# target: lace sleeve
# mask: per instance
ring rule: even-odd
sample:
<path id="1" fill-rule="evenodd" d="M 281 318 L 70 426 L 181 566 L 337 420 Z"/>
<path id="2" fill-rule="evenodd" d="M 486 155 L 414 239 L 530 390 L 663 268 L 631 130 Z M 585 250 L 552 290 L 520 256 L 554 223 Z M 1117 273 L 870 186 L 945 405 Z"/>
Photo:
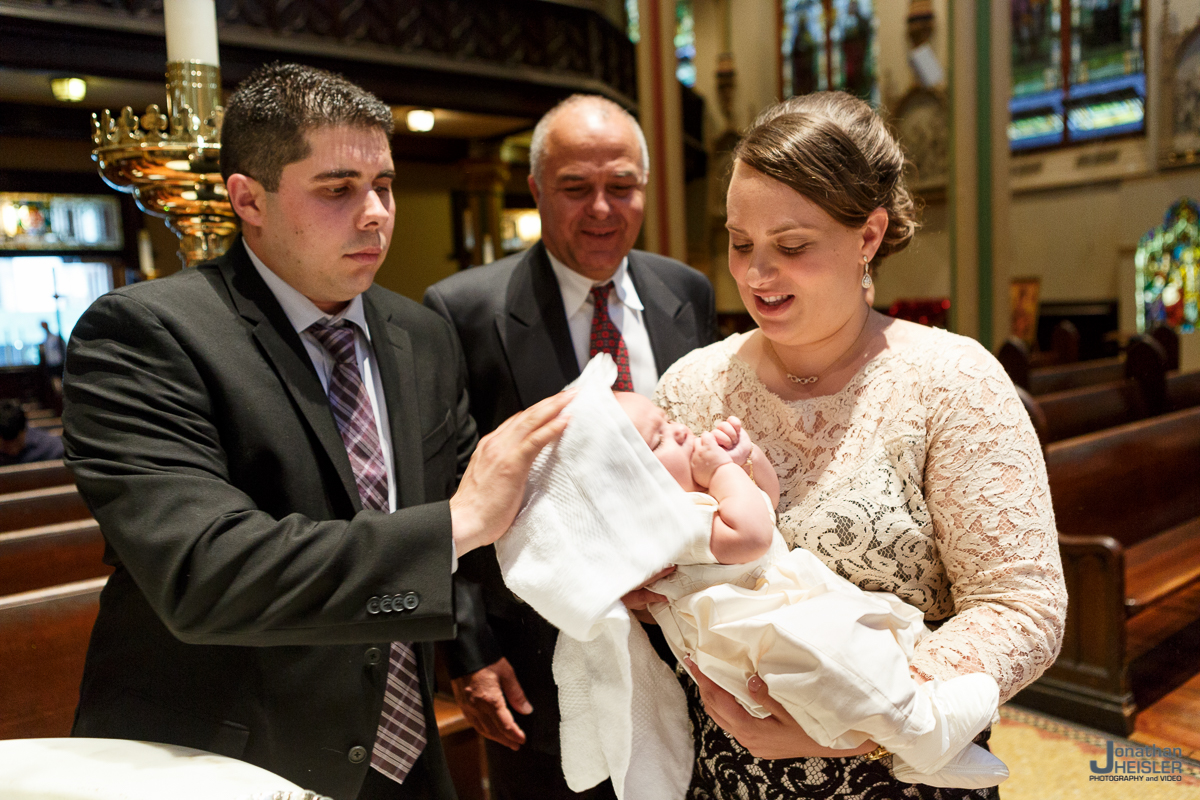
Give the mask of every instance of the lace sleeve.
<path id="1" fill-rule="evenodd" d="M 1038 676 L 1053 662 L 1061 645 L 1066 607 L 1066 596 L 1046 470 L 1037 437 L 1011 382 L 995 359 L 975 343 L 955 349 L 943 368 L 931 370 L 926 401 L 929 434 L 925 478 L 925 494 L 943 562 L 950 581 L 956 615 L 920 644 L 913 666 L 927 677 L 949 677 L 981 670 L 997 678 L 1002 703 Z"/>

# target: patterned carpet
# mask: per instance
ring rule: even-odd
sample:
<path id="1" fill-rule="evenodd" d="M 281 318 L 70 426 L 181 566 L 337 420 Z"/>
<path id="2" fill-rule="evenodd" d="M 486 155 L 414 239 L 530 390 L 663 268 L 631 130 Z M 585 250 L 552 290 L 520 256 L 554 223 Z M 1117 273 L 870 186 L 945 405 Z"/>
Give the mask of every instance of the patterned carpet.
<path id="1" fill-rule="evenodd" d="M 999 787 L 1002 800 L 1177 800 L 1200 800 L 1200 762 L 1152 750 L 1148 746 L 1013 707 L 1005 707 L 1001 709 L 1002 722 L 992 730 L 991 746 L 996 755 L 1006 762 L 1012 775 Z"/>

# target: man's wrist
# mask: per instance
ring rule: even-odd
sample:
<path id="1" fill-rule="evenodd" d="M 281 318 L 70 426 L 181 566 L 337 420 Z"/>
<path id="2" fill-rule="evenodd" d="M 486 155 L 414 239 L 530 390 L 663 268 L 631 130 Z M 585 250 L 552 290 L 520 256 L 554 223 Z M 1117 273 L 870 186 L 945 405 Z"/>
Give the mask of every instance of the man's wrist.
<path id="1" fill-rule="evenodd" d="M 469 552 L 477 548 L 486 542 L 485 532 L 480 524 L 476 515 L 470 512 L 465 503 L 456 503 L 455 498 L 451 498 L 449 503 L 452 539 L 456 554 L 460 558 Z"/>

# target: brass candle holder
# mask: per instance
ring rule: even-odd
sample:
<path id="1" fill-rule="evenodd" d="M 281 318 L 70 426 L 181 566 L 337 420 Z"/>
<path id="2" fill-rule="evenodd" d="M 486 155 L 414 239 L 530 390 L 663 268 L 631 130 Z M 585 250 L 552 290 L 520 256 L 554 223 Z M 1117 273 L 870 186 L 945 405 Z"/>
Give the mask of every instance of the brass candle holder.
<path id="1" fill-rule="evenodd" d="M 220 138 L 223 108 L 220 104 L 220 69 L 215 66 L 192 61 L 168 63 L 166 75 L 167 109 L 165 116 L 157 105 L 150 105 L 139 118 L 128 105 L 115 119 L 106 108 L 100 115 L 92 115 L 93 158 L 103 179 L 116 190 L 133 194 L 139 207 L 147 213 L 165 218 L 168 226 L 180 239 L 180 255 L 186 267 L 223 255 L 239 229 L 238 219 L 233 211 L 219 170 Z"/>

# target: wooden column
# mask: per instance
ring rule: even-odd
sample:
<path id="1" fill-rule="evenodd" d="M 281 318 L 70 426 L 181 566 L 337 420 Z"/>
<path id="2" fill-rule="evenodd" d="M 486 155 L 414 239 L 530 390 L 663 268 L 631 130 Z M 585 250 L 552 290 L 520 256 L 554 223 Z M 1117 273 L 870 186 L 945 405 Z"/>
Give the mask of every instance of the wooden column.
<path id="1" fill-rule="evenodd" d="M 675 0 L 639 0 L 640 40 L 637 47 L 639 107 L 639 119 L 646 137 L 650 160 L 650 172 L 646 195 L 644 231 L 644 249 L 682 260 L 686 259 L 686 242 L 682 118 L 679 84 L 675 76 L 676 61 L 674 52 Z"/>

